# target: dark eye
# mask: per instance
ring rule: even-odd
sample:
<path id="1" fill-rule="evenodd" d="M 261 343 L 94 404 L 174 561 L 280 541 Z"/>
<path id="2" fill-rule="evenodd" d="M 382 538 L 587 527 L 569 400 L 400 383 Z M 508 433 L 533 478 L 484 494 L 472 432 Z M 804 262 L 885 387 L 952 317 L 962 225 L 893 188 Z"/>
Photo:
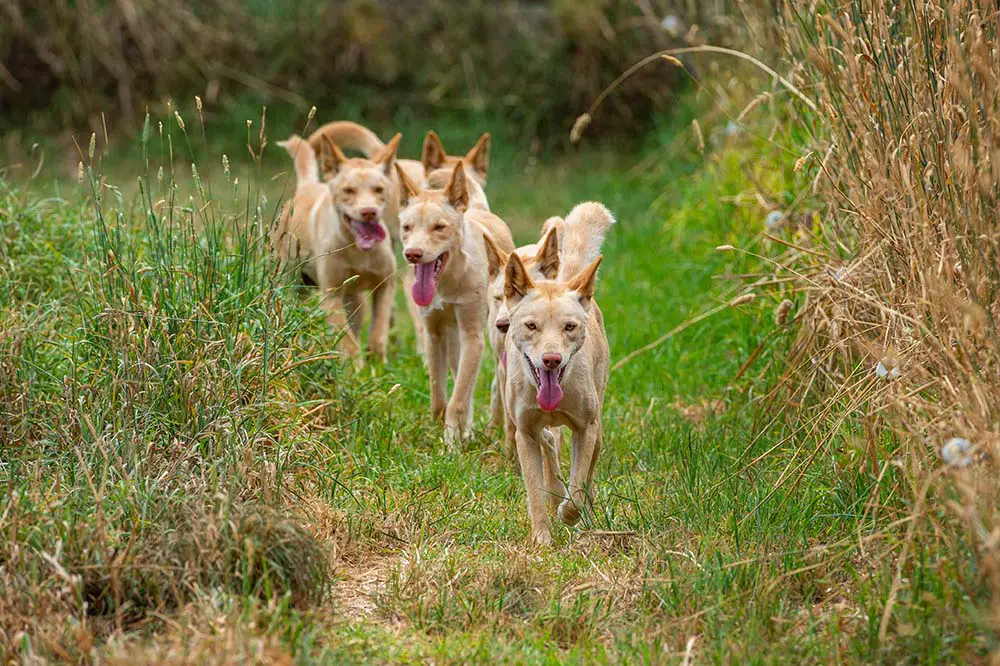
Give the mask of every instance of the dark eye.
<path id="1" fill-rule="evenodd" d="M 537 328 L 535 323 L 533 322 L 526 322 L 525 326 L 528 330 L 533 331 Z"/>
<path id="2" fill-rule="evenodd" d="M 577 324 L 573 323 L 567 323 L 564 328 L 565 332 L 570 332 L 576 329 L 577 328 Z"/>
<path id="3" fill-rule="evenodd" d="M 357 192 L 356 188 L 352 187 L 348 187 L 343 190 L 346 195 L 355 195 Z"/>
<path id="4" fill-rule="evenodd" d="M 403 225 L 402 229 L 403 231 L 408 233 L 411 231 L 412 227 L 412 225 L 406 224 L 407 225 Z"/>
<path id="5" fill-rule="evenodd" d="M 373 188 L 374 193 L 379 195 L 383 193 L 385 189 L 381 186 L 377 186 Z"/>
<path id="6" fill-rule="evenodd" d="M 433 231 L 443 231 L 446 227 L 446 225 L 442 224 L 435 224 L 433 227 Z"/>

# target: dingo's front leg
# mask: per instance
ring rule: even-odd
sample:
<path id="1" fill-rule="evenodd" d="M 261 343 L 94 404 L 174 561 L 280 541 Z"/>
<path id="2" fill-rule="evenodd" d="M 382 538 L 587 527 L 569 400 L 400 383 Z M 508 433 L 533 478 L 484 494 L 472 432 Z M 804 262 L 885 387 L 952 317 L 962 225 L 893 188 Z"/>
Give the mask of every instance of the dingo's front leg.
<path id="1" fill-rule="evenodd" d="M 543 455 L 539 442 L 519 428 L 516 434 L 516 446 L 526 490 L 529 517 L 531 525 L 531 538 L 534 543 L 544 545 L 551 543 L 551 525 L 545 498 L 545 483 L 543 469 Z"/>
<path id="2" fill-rule="evenodd" d="M 333 328 L 344 332 L 340 342 L 340 349 L 349 355 L 355 357 L 355 363 L 359 362 L 360 346 L 356 337 L 349 324 L 349 318 L 344 308 L 343 296 L 341 288 L 343 280 L 338 280 L 331 266 L 328 258 L 321 258 L 316 264 L 318 283 L 321 295 L 320 307 L 327 312 L 327 321 Z"/>
<path id="3" fill-rule="evenodd" d="M 602 445 L 602 428 L 599 417 L 580 430 L 574 429 L 572 439 L 571 465 L 569 489 L 568 497 L 559 505 L 559 517 L 566 525 L 573 525 L 578 522 L 582 511 L 587 502 L 593 470 Z"/>
<path id="4" fill-rule="evenodd" d="M 445 420 L 446 429 L 445 435 L 449 442 L 467 437 L 471 429 L 473 413 L 473 394 L 485 346 L 483 335 L 484 304 L 478 303 L 474 305 L 456 306 L 456 317 L 458 325 L 459 354 L 458 365 L 453 392 L 448 404 Z"/>
<path id="5" fill-rule="evenodd" d="M 369 334 L 368 347 L 370 353 L 384 361 L 386 361 L 388 336 L 392 313 L 395 280 L 390 277 L 377 286 L 372 292 L 373 308 Z"/>
<path id="6" fill-rule="evenodd" d="M 428 372 L 430 380 L 431 406 L 432 415 L 437 421 L 445 417 L 447 402 L 447 353 L 444 336 L 440 335 L 440 331 L 427 329 L 427 344 L 426 351 L 428 363 Z"/>

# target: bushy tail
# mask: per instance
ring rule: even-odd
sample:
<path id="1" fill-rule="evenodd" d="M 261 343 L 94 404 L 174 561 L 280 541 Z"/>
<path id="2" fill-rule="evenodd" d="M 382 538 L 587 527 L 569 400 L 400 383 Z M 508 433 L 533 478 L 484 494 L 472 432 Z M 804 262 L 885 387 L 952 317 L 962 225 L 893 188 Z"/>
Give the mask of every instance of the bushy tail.
<path id="1" fill-rule="evenodd" d="M 306 184 L 319 182 L 319 172 L 316 154 L 310 144 L 297 134 L 294 134 L 286 140 L 277 142 L 280 147 L 284 148 L 294 162 L 297 181 L 297 187 Z"/>
<path id="2" fill-rule="evenodd" d="M 349 121 L 334 121 L 322 125 L 310 135 L 309 142 L 316 155 L 321 155 L 323 150 L 323 136 L 327 137 L 342 150 L 348 151 L 352 150 L 361 152 L 368 158 L 373 158 L 381 153 L 386 146 L 373 131 L 359 124 Z"/>
<path id="3" fill-rule="evenodd" d="M 556 223 L 558 230 L 560 264 L 558 280 L 567 281 L 589 265 L 600 255 L 602 243 L 608 230 L 616 221 L 611 213 L 603 204 L 596 202 L 585 202 L 574 207 L 561 224 Z"/>

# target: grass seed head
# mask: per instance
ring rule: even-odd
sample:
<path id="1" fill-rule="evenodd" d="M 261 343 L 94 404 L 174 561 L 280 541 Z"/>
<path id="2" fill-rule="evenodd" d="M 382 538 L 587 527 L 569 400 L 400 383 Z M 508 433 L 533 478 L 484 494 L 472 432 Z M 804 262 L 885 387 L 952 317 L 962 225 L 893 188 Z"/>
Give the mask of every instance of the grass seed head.
<path id="1" fill-rule="evenodd" d="M 581 138 L 583 133 L 589 125 L 592 119 L 591 115 L 588 113 L 582 113 L 576 120 L 572 128 L 570 135 L 571 143 L 576 144 Z"/>

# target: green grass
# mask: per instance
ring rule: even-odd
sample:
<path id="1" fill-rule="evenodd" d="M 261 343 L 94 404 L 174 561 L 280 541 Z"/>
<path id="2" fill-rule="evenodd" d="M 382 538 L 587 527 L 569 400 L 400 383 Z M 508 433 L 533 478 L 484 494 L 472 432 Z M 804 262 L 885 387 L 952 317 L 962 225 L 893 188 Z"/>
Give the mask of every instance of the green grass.
<path id="1" fill-rule="evenodd" d="M 111 663 L 153 660 L 223 663 L 272 662 L 287 653 L 297 662 L 681 662 L 689 637 L 698 663 L 959 662 L 987 649 L 971 621 L 970 573 L 932 551 L 914 554 L 911 577 L 884 645 L 876 637 L 895 562 L 900 534 L 884 524 L 905 514 L 893 468 L 878 489 L 859 451 L 848 446 L 823 452 L 797 483 L 785 482 L 771 493 L 803 438 L 785 440 L 797 423 L 763 398 L 779 373 L 789 333 L 774 328 L 774 294 L 710 317 L 613 372 L 604 411 L 606 442 L 596 469 L 595 510 L 575 529 L 556 524 L 552 548 L 531 548 L 522 482 L 486 419 L 490 370 L 480 374 L 476 436 L 457 453 L 446 451 L 429 413 L 426 377 L 401 306 L 387 367 L 350 371 L 328 356 L 335 337 L 317 313 L 315 297 L 278 279 L 260 240 L 287 183 L 287 158 L 271 147 L 259 166 L 234 157 L 227 176 L 217 152 L 189 119 L 190 144 L 170 121 L 175 161 L 161 182 L 156 175 L 167 153 L 153 123 L 144 168 L 141 145 L 92 171 L 83 185 L 42 183 L 47 200 L 20 186 L 0 185 L 0 439 L 0 585 L 0 650 L 6 660 L 39 655 L 57 661 L 88 661 L 92 646 Z M 521 242 L 533 241 L 540 221 L 588 198 L 604 201 L 620 220 L 608 236 L 598 290 L 614 360 L 735 295 L 740 280 L 715 278 L 759 269 L 755 260 L 713 249 L 728 242 L 770 254 L 760 240 L 763 212 L 731 198 L 752 188 L 746 170 L 789 199 L 797 178 L 763 142 L 738 141 L 698 154 L 682 113 L 635 155 L 598 147 L 538 160 L 499 127 L 488 195 Z M 446 145 L 465 148 L 482 130 L 482 123 L 439 123 Z M 415 155 L 419 134 L 406 121 L 405 155 Z M 187 150 L 199 161 L 201 188 L 192 179 Z M 765 352 L 737 379 L 743 364 L 763 342 Z M 99 186 L 104 171 L 120 191 Z M 713 410 L 683 411 L 716 400 Z"/>

